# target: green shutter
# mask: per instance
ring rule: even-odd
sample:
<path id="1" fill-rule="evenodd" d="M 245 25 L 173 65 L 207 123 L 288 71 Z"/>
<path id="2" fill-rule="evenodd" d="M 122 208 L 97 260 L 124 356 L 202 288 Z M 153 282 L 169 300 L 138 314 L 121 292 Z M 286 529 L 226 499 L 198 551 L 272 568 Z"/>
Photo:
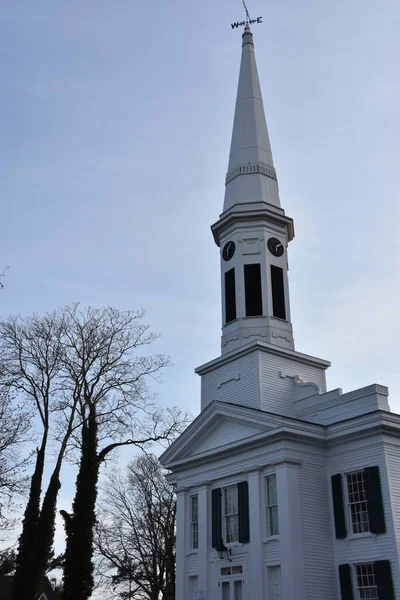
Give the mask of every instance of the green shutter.
<path id="1" fill-rule="evenodd" d="M 249 512 L 249 505 L 248 482 L 244 481 L 238 484 L 238 503 L 239 525 L 239 543 L 249 543 L 250 539 Z"/>
<path id="2" fill-rule="evenodd" d="M 375 574 L 376 582 L 378 589 L 378 594 L 379 600 L 395 600 L 392 578 L 390 561 L 387 560 L 375 561 Z"/>
<path id="3" fill-rule="evenodd" d="M 349 564 L 343 564 L 339 566 L 340 587 L 341 591 L 341 600 L 352 600 L 354 599 L 352 582 L 351 567 Z"/>
<path id="4" fill-rule="evenodd" d="M 222 537 L 222 530 L 221 497 L 221 488 L 217 488 L 212 490 L 212 547 L 215 548 L 220 545 Z"/>
<path id="5" fill-rule="evenodd" d="M 380 476 L 378 465 L 373 467 L 364 468 L 366 486 L 366 490 L 369 518 L 371 533 L 379 534 L 387 532 L 386 531 L 384 512 Z"/>
<path id="6" fill-rule="evenodd" d="M 331 477 L 332 492 L 334 513 L 335 528 L 336 538 L 342 539 L 346 537 L 346 523 L 344 507 L 342 484 L 342 475 L 339 473 Z"/>

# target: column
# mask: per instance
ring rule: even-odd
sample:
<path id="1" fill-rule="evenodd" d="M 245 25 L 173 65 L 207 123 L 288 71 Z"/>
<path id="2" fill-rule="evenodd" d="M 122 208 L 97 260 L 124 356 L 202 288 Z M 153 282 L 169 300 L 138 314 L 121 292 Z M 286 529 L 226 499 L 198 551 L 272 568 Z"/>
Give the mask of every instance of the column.
<path id="1" fill-rule="evenodd" d="M 176 490 L 176 500 L 177 504 L 176 511 L 176 589 L 175 600 L 185 600 L 186 561 L 186 509 L 186 489 Z"/>
<path id="2" fill-rule="evenodd" d="M 278 507 L 279 529 L 281 563 L 282 597 L 286 600 L 306 600 L 306 593 L 304 559 L 301 520 L 300 489 L 299 480 L 299 463 L 285 462 L 276 466 L 276 472 Z"/>
<path id="3" fill-rule="evenodd" d="M 249 473 L 248 477 L 249 495 L 249 509 L 250 531 L 250 554 L 251 558 L 248 562 L 248 570 L 245 582 L 249 595 L 249 598 L 260 599 L 265 597 L 263 591 L 263 569 L 264 561 L 262 533 L 261 512 L 260 475 L 258 471 Z"/>
<path id="4" fill-rule="evenodd" d="M 198 522 L 199 526 L 198 555 L 198 590 L 203 590 L 207 598 L 208 578 L 208 513 L 207 515 L 208 507 L 208 485 L 202 485 L 197 489 L 198 497 Z"/>

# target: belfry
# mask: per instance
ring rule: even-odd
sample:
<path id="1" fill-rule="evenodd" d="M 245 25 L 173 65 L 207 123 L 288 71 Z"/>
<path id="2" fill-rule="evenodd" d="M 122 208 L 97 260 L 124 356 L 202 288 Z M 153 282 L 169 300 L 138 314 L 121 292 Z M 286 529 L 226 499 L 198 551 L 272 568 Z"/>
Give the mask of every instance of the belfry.
<path id="1" fill-rule="evenodd" d="M 387 387 L 375 384 L 343 394 L 341 389 L 327 390 L 325 372 L 331 363 L 295 350 L 290 312 L 288 277 L 288 245 L 294 238 L 294 223 L 282 209 L 256 64 L 252 31 L 247 22 L 242 37 L 242 54 L 223 209 L 218 221 L 211 227 L 215 243 L 220 248 L 222 313 L 221 355 L 195 370 L 201 378 L 201 413 L 161 457 L 162 465 L 169 470 L 168 480 L 175 486 L 177 499 L 176 566 L 176 600 L 391 600 L 400 597 L 400 416 L 390 412 Z"/>

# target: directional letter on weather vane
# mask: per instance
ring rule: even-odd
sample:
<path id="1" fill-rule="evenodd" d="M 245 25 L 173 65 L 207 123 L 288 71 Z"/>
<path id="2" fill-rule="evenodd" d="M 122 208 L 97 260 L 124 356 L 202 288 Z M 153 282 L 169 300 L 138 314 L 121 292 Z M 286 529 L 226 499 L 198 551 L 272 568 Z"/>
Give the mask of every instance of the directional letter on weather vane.
<path id="1" fill-rule="evenodd" d="M 246 20 L 244 21 L 232 23 L 231 24 L 232 29 L 236 28 L 250 24 L 258 23 L 262 23 L 262 17 L 258 17 L 255 19 L 251 19 L 246 5 L 244 0 L 242 0 L 243 4 L 246 14 Z"/>

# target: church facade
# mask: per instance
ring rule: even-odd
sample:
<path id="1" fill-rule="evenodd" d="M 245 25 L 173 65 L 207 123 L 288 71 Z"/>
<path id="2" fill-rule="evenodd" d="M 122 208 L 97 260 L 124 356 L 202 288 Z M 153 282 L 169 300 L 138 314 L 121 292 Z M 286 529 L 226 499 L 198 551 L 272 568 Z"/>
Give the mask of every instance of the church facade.
<path id="1" fill-rule="evenodd" d="M 327 391 L 325 374 L 330 362 L 295 351 L 290 313 L 287 248 L 294 235 L 293 221 L 281 208 L 276 174 L 271 151 L 250 28 L 246 25 L 242 38 L 242 56 L 223 211 L 211 230 L 221 255 L 222 323 L 221 356 L 195 370 L 201 378 L 201 413 L 160 459 L 177 494 L 176 600 L 400 600 L 400 415 L 390 412 L 387 387 L 374 384 L 345 394 L 339 389 Z"/>

